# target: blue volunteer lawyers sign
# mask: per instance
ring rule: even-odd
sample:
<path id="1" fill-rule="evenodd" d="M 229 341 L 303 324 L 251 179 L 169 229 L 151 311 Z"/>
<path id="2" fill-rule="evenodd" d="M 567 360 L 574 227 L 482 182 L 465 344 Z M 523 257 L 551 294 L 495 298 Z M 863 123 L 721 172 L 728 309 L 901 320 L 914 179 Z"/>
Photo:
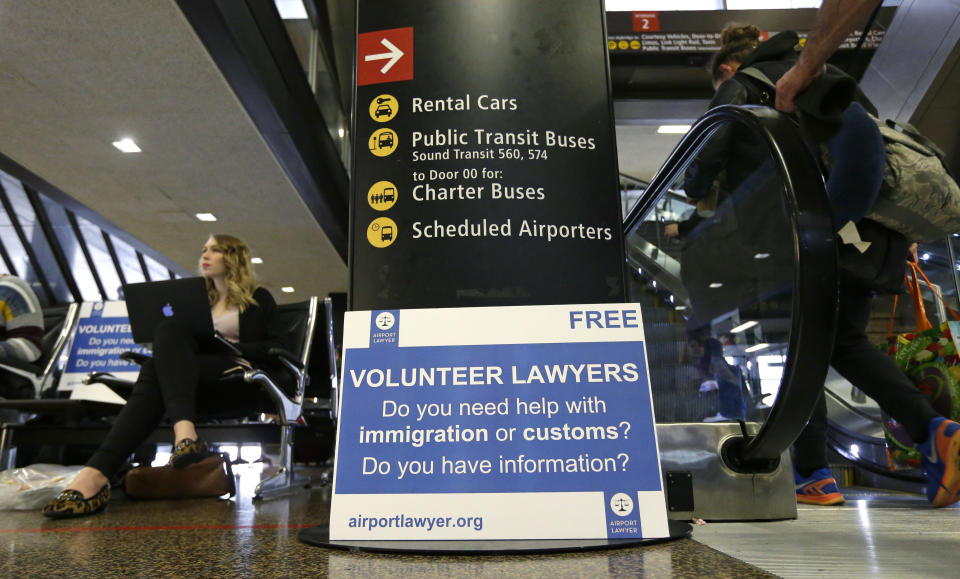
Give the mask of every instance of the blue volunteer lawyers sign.
<path id="1" fill-rule="evenodd" d="M 353 312 L 346 313 L 341 403 L 330 527 L 331 540 L 423 540 L 652 538 L 669 536 L 639 306 L 632 304 L 463 308 Z"/>
<path id="2" fill-rule="evenodd" d="M 119 378 L 136 380 L 140 367 L 118 357 L 122 352 L 133 351 L 150 355 L 149 351 L 133 342 L 125 301 L 112 301 L 108 302 L 87 302 L 82 304 L 67 364 L 58 387 L 60 391 L 72 391 L 82 384 L 82 380 L 89 372 L 108 372 Z"/>

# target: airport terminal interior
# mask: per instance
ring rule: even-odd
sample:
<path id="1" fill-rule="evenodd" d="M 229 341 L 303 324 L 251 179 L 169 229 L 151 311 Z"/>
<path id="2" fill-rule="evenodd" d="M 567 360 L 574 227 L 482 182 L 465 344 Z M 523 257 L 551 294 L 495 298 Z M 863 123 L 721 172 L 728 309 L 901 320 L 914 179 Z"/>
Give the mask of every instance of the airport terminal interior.
<path id="1" fill-rule="evenodd" d="M 918 453 L 904 428 L 831 366 L 840 271 L 855 244 L 838 242 L 820 168 L 792 118 L 762 106 L 708 109 L 715 92 L 708 68 L 726 24 L 756 24 L 763 40 L 792 29 L 804 37 L 816 24 L 818 0 L 395 0 L 0 0 L 0 272 L 24 279 L 44 309 L 41 357 L 33 363 L 0 361 L 0 576 L 398 577 L 948 577 L 957 575 L 960 506 L 931 507 Z M 597 279 L 596 303 L 618 302 L 621 327 L 629 327 L 629 311 L 641 312 L 650 438 L 657 445 L 666 534 L 650 538 L 541 537 L 475 540 L 336 539 L 330 504 L 351 492 L 334 486 L 337 428 L 350 423 L 343 408 L 345 331 L 348 310 L 555 304 L 591 282 L 540 247 L 569 252 L 569 263 L 604 231 L 615 276 Z M 39 512 L 87 462 L 122 408 L 142 361 L 129 334 L 127 285 L 195 277 L 205 240 L 217 232 L 239 236 L 249 246 L 258 282 L 275 296 L 289 354 L 282 370 L 230 374 L 264 392 L 256 407 L 219 409 L 197 419 L 197 433 L 222 455 L 231 492 L 203 498 L 140 498 L 123 477 L 133 467 L 165 466 L 174 452 L 171 425 L 158 426 L 111 480 L 112 498 L 104 511 L 83 518 L 48 519 Z M 885 0 L 829 61 L 855 78 L 882 118 L 911 124 L 940 147 L 945 166 L 960 172 L 960 2 Z M 933 394 L 938 412 L 960 413 L 960 267 L 960 227 L 931 234 L 918 245 L 919 279 L 895 280 L 872 300 L 866 337 L 908 371 L 933 360 L 945 374 Z M 829 505 L 797 503 L 791 448 L 822 393 L 827 400 L 826 458 L 845 502 Z M 496 180 L 496 167 L 513 174 L 516 213 L 498 231 L 483 221 L 483 240 L 453 239 L 469 211 L 496 206 L 448 186 Z M 589 200 L 574 213 L 615 213 L 612 227 L 562 227 L 521 243 L 519 228 L 563 187 L 564 198 Z M 435 146 L 446 137 L 464 150 L 473 125 L 516 112 L 531 129 L 490 120 L 497 131 L 516 130 L 514 148 L 469 151 Z M 598 107 L 577 111 L 571 102 L 581 53 L 596 56 Z M 536 112 L 482 84 L 528 74 L 545 93 Z M 382 55 L 367 52 L 363 33 L 407 29 L 419 52 L 416 69 L 385 36 Z M 545 128 L 586 127 L 596 132 L 569 137 L 567 151 L 541 145 L 531 134 Z M 555 526 L 587 518 L 547 506 L 516 507 Z M 547 298 L 500 280 L 514 274 L 555 286 Z M 411 113 L 436 113 L 404 120 L 403 85 L 423 91 Z M 503 62 L 487 67 L 486 55 L 460 54 L 477 37 Z M 555 12 L 576 4 L 596 12 L 591 25 Z M 406 178 L 398 187 L 367 172 L 372 162 Z M 596 45 L 582 50 L 563 26 L 592 31 Z M 403 140 L 433 138 L 434 152 L 419 158 Z M 477 85 L 467 97 L 425 79 Z M 458 176 L 438 173 L 450 151 L 461 160 Z M 445 243 L 458 253 L 431 254 L 430 233 Z M 920 309 L 934 329 L 919 348 Z M 396 490 L 367 500 L 414 501 Z M 403 279 L 401 265 L 436 271 Z M 451 52 L 426 54 L 441 38 Z M 514 56 L 529 68 L 507 71 Z M 428 67 L 450 62 L 443 74 Z"/>

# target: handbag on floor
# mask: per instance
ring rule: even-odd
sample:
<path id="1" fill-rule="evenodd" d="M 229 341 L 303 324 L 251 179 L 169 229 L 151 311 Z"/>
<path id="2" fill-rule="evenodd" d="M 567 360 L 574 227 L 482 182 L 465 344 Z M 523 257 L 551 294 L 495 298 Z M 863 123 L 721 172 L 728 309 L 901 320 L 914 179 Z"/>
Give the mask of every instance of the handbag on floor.
<path id="1" fill-rule="evenodd" d="M 127 472 L 123 490 L 127 496 L 144 499 L 195 498 L 210 497 L 218 497 L 229 494 L 232 498 L 236 493 L 235 482 L 229 457 L 222 454 L 213 454 L 202 460 L 182 468 L 176 468 L 171 465 L 156 467 L 136 467 Z"/>
<path id="2" fill-rule="evenodd" d="M 910 275 L 906 276 L 906 284 L 913 300 L 917 329 L 916 333 L 901 334 L 894 339 L 892 335 L 893 318 L 897 301 L 895 296 L 894 307 L 888 328 L 889 352 L 900 369 L 904 371 L 914 384 L 931 399 L 934 409 L 940 414 L 953 420 L 960 418 L 960 359 L 953 329 L 957 329 L 955 322 L 945 322 L 935 327 L 928 321 L 919 283 L 920 278 L 924 279 L 939 300 L 943 300 L 917 264 L 910 262 Z M 882 416 L 889 469 L 893 471 L 921 467 L 920 452 L 904 427 L 885 413 Z M 958 314 L 944 303 L 946 308 L 956 320 L 960 320 Z"/>

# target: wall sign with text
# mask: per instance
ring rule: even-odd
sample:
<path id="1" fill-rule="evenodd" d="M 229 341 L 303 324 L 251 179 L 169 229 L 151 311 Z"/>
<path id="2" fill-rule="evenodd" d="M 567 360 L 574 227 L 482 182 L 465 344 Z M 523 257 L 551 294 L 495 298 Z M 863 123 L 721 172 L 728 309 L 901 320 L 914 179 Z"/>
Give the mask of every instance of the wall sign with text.
<path id="1" fill-rule="evenodd" d="M 622 233 L 612 107 L 604 31 L 605 16 L 600 0 L 489 0 L 482 3 L 445 0 L 359 0 L 350 252 L 351 309 L 475 306 L 624 300 Z"/>

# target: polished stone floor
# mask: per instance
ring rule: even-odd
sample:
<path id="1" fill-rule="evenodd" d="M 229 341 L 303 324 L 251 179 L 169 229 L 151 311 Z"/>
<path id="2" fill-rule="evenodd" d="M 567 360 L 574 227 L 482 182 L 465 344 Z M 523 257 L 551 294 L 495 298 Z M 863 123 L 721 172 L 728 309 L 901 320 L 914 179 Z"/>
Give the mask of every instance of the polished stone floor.
<path id="1" fill-rule="evenodd" d="M 138 501 L 118 495 L 103 513 L 86 518 L 58 521 L 47 520 L 35 511 L 4 511 L 0 524 L 0 577 L 304 577 L 309 576 L 366 577 L 592 577 L 766 577 L 770 574 L 687 538 L 647 546 L 568 553 L 508 555 L 426 555 L 373 553 L 316 547 L 297 540 L 299 529 L 326 523 L 329 506 L 329 486 L 300 491 L 288 497 L 255 502 L 249 498 L 260 474 L 258 465 L 236 467 L 240 482 L 238 497 L 230 501 L 214 499 Z M 316 468 L 311 477 L 318 481 Z"/>
<path id="2" fill-rule="evenodd" d="M 281 498 L 253 503 L 252 490 L 260 475 L 260 465 L 238 466 L 239 495 L 230 501 L 217 499 L 137 501 L 117 495 L 105 512 L 88 518 L 50 522 L 35 511 L 8 511 L 0 515 L 0 576 L 5 577 L 435 577 L 710 577 L 822 576 L 849 577 L 957 576 L 960 560 L 960 508 L 933 510 L 919 496 L 848 492 L 847 507 L 801 507 L 798 521 L 706 524 L 694 527 L 692 537 L 639 547 L 567 553 L 504 555 L 430 555 L 373 553 L 316 547 L 297 540 L 298 530 L 326 523 L 330 489 L 321 485 Z M 319 481 L 319 469 L 304 469 Z"/>

